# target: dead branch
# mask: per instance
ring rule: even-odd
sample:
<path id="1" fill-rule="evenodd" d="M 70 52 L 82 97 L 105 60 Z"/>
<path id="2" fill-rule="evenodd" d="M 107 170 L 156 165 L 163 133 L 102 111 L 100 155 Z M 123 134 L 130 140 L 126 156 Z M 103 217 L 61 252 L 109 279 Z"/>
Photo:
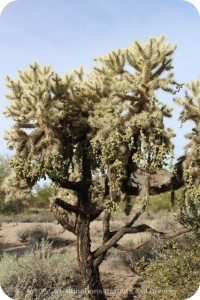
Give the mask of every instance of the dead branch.
<path id="1" fill-rule="evenodd" d="M 190 229 L 186 228 L 181 228 L 173 232 L 167 232 L 169 233 L 158 231 L 150 226 L 145 224 L 143 224 L 133 227 L 123 227 L 120 229 L 116 231 L 109 233 L 111 234 L 111 238 L 105 243 L 94 251 L 93 254 L 95 258 L 96 258 L 105 252 L 107 252 L 110 248 L 115 246 L 120 239 L 126 234 L 137 233 L 145 232 L 149 232 L 155 235 L 155 234 L 160 236 L 162 238 L 173 238 L 175 237 L 191 231 Z"/>

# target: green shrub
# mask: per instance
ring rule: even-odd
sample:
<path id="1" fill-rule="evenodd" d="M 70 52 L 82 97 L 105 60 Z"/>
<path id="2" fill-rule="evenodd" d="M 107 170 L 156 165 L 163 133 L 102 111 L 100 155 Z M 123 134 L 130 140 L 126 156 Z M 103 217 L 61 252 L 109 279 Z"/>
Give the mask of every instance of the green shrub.
<path id="1" fill-rule="evenodd" d="M 144 243 L 144 245 L 141 247 L 133 251 L 129 252 L 124 252 L 123 255 L 123 261 L 128 265 L 137 273 L 138 273 L 137 269 L 141 266 L 143 268 L 152 260 L 158 257 L 162 251 L 163 247 L 163 245 L 162 241 L 158 238 L 151 238 L 151 239 L 146 245 L 145 242 L 148 240 L 143 240 L 141 239 L 139 243 L 140 244 Z M 126 244 L 127 249 L 128 248 L 132 248 L 136 246 L 135 244 L 130 242 Z"/>
<path id="2" fill-rule="evenodd" d="M 200 196 L 195 198 L 194 196 L 188 195 L 186 198 L 186 194 L 184 198 L 183 196 L 179 201 L 180 201 L 180 212 L 177 219 L 183 226 L 190 228 L 200 237 Z"/>
<path id="3" fill-rule="evenodd" d="M 26 206 L 22 201 L 18 201 L 6 202 L 2 201 L 2 200 L 1 198 L 0 205 L 0 213 L 10 215 L 14 213 L 16 214 L 17 213 L 21 213 L 27 208 L 27 204 Z"/>
<path id="4" fill-rule="evenodd" d="M 64 300 L 77 299 L 74 294 L 66 293 L 67 289 L 77 289 L 82 281 L 81 275 L 77 272 L 76 258 L 73 253 L 61 254 L 50 254 L 50 245 L 46 242 L 43 241 L 38 248 L 19 257 L 14 255 L 4 254 L 1 260 L 0 277 L 1 285 L 4 291 L 8 296 L 17 300 Z"/>
<path id="5" fill-rule="evenodd" d="M 158 195 L 151 196 L 150 199 L 148 207 L 148 211 L 155 212 L 155 213 L 160 211 L 161 210 L 168 210 L 166 211 L 177 210 L 179 206 L 179 205 L 178 201 L 181 195 L 181 189 L 176 191 L 175 192 L 175 202 L 174 207 L 172 207 L 171 198 L 171 193 L 169 192 L 162 193 Z"/>
<path id="6" fill-rule="evenodd" d="M 167 248 L 162 251 L 158 257 L 147 264 L 141 260 L 138 264 L 143 281 L 141 288 L 136 290 L 136 294 L 142 295 L 144 300 L 163 300 L 167 299 L 174 300 L 183 300 L 188 298 L 195 294 L 199 286 L 200 278 L 200 242 L 196 239 L 189 238 L 184 242 L 170 242 Z"/>
<path id="7" fill-rule="evenodd" d="M 36 208 L 47 208 L 50 204 L 50 199 L 52 196 L 54 192 L 54 189 L 52 185 L 51 184 L 49 185 L 46 184 L 42 186 L 38 185 L 36 185 L 34 189 L 35 191 L 32 198 L 32 206 Z"/>

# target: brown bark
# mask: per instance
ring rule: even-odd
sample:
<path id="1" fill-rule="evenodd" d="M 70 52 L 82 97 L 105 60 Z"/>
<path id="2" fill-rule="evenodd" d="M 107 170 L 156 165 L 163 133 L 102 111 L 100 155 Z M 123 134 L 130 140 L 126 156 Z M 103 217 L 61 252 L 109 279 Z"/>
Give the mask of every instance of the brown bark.
<path id="1" fill-rule="evenodd" d="M 100 276 L 98 266 L 94 266 L 94 258 L 90 248 L 91 244 L 90 237 L 90 222 L 89 218 L 82 217 L 84 216 L 80 214 L 77 217 L 76 236 L 77 234 L 77 249 L 78 259 L 80 270 L 84 278 L 84 284 L 88 289 L 89 300 L 106 300 L 105 293 L 104 295 L 103 287 L 100 280 Z"/>
<path id="2" fill-rule="evenodd" d="M 155 229 L 145 224 L 140 225 L 132 227 L 132 226 L 139 217 L 145 208 L 146 204 L 145 202 L 140 211 L 135 214 L 130 222 L 120 229 L 116 231 L 110 231 L 110 220 L 111 214 L 105 211 L 103 226 L 103 244 L 99 248 L 94 251 L 91 251 L 90 229 L 91 217 L 88 213 L 91 210 L 88 210 L 88 204 L 90 201 L 88 197 L 88 193 L 87 189 L 78 194 L 78 202 L 77 206 L 71 206 L 71 205 L 63 207 L 63 202 L 61 199 L 57 199 L 55 206 L 56 205 L 66 209 L 68 208 L 75 213 L 76 210 L 76 224 L 74 228 L 74 232 L 77 237 L 77 253 L 80 270 L 82 274 L 83 278 L 84 288 L 86 288 L 90 300 L 106 300 L 106 299 L 100 279 L 99 266 L 103 261 L 108 250 L 112 247 L 118 248 L 119 250 L 126 251 L 133 251 L 145 245 L 147 242 L 144 243 L 131 249 L 128 249 L 116 243 L 126 234 L 142 232 L 148 232 L 159 235 L 162 238 L 172 238 L 185 233 L 189 232 L 190 230 L 186 228 L 181 228 L 174 232 L 168 232 L 168 233 L 155 230 Z M 95 212 L 95 205 L 94 207 L 93 206 Z"/>
<path id="3" fill-rule="evenodd" d="M 66 209 L 64 210 L 63 206 L 58 205 L 60 204 L 59 200 L 57 203 L 55 200 L 54 204 L 51 205 L 51 210 L 53 213 L 56 219 L 61 226 L 65 229 L 73 233 L 74 234 L 76 234 L 75 229 L 75 225 L 73 221 L 71 220 L 69 220 L 68 213 L 68 211 Z M 62 210 L 60 212 L 60 208 L 61 206 Z M 59 199 L 63 202 L 65 202 L 61 200 L 62 199 Z"/>
<path id="4" fill-rule="evenodd" d="M 110 236 L 110 221 L 111 213 L 106 211 L 105 211 L 104 215 L 103 228 L 103 244 L 107 242 L 109 240 Z M 106 255 L 107 251 L 106 250 L 103 254 L 98 257 L 94 259 L 94 265 L 95 267 L 99 267 L 99 266 L 103 261 Z"/>
<path id="5" fill-rule="evenodd" d="M 105 193 L 104 198 L 102 201 L 92 202 L 90 198 L 89 188 L 90 188 L 92 178 L 91 173 L 90 161 L 88 161 L 86 153 L 83 146 L 82 173 L 82 180 L 71 186 L 71 182 L 67 181 L 67 182 L 65 187 L 76 191 L 78 196 L 78 200 L 76 205 L 69 204 L 57 198 L 54 204 L 77 215 L 75 224 L 71 224 L 68 221 L 66 228 L 76 234 L 77 238 L 77 253 L 80 270 L 83 276 L 83 287 L 87 289 L 90 300 L 106 300 L 106 299 L 100 279 L 99 266 L 103 261 L 108 250 L 112 247 L 118 248 L 123 251 L 133 251 L 142 246 L 146 243 L 144 243 L 131 249 L 126 249 L 117 243 L 126 234 L 142 232 L 149 232 L 153 234 L 157 234 L 163 238 L 172 238 L 189 231 L 188 229 L 182 228 L 174 232 L 167 233 L 158 231 L 145 224 L 140 225 L 133 227 L 134 224 L 138 219 L 146 207 L 147 201 L 144 202 L 140 210 L 135 214 L 130 222 L 120 229 L 116 231 L 110 232 L 110 213 L 105 211 L 103 226 L 103 242 L 101 246 L 94 251 L 91 251 L 90 228 L 90 223 L 103 211 L 103 200 L 108 196 L 110 191 L 109 190 L 108 182 L 105 182 Z M 132 170 L 127 168 L 127 181 L 122 185 L 124 192 L 128 190 L 130 194 L 138 195 L 141 191 L 139 187 L 129 186 L 128 183 Z M 147 190 L 147 194 L 156 193 L 164 189 L 171 189 L 173 180 L 168 182 L 163 185 L 155 186 L 151 187 L 148 183 Z M 176 189 L 178 185 L 173 184 L 173 189 Z M 181 178 L 176 178 L 179 183 Z M 170 179 L 175 178 L 170 175 Z"/>
<path id="6" fill-rule="evenodd" d="M 187 228 L 181 228 L 173 232 L 169 232 L 167 233 L 155 230 L 155 229 L 145 224 L 143 224 L 133 227 L 127 227 L 127 225 L 116 231 L 110 232 L 110 238 L 101 246 L 94 251 L 93 254 L 96 259 L 100 256 L 107 252 L 111 247 L 115 247 L 116 246 L 118 241 L 126 234 L 145 232 L 150 232 L 150 233 L 159 235 L 162 238 L 173 238 L 180 235 L 190 232 L 191 230 Z"/>

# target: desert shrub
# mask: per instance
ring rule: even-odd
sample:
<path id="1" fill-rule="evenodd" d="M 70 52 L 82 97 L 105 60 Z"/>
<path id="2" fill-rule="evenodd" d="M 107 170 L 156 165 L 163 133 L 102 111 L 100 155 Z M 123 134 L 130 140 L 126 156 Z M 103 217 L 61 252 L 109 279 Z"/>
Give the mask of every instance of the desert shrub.
<path id="1" fill-rule="evenodd" d="M 200 237 L 200 196 L 196 197 L 197 198 L 196 200 L 194 196 L 188 195 L 187 198 L 185 194 L 185 197 L 180 198 L 179 203 L 180 201 L 180 212 L 177 218 L 180 223 L 184 226 L 190 228 Z"/>
<path id="2" fill-rule="evenodd" d="M 198 240 L 190 237 L 186 239 L 186 242 L 170 242 L 166 248 L 153 260 L 152 260 L 147 264 L 141 260 L 136 264 L 144 282 L 140 285 L 140 289 L 136 289 L 136 294 L 143 295 L 143 299 L 154 300 L 161 299 L 182 300 L 190 297 L 195 293 L 198 288 L 200 280 L 200 276 L 199 272 L 200 266 L 200 245 Z M 144 294 L 143 291 L 147 291 Z"/>
<path id="3" fill-rule="evenodd" d="M 17 232 L 18 240 L 22 243 L 26 243 L 29 247 L 29 248 L 33 250 L 37 249 L 40 245 L 41 243 L 46 242 L 50 244 L 53 248 L 56 247 L 56 248 L 66 246 L 70 244 L 72 240 L 67 240 L 67 239 L 56 236 L 51 237 L 52 231 L 53 231 L 51 227 L 42 227 L 37 225 L 30 228 L 22 229 Z"/>
<path id="4" fill-rule="evenodd" d="M 36 222 L 42 223 L 45 222 L 51 222 L 55 221 L 55 218 L 52 213 L 48 210 L 43 210 L 39 211 L 32 211 L 34 212 L 28 211 L 21 215 L 21 218 L 19 215 L 19 221 L 24 222 L 31 222 L 29 223 Z"/>
<path id="5" fill-rule="evenodd" d="M 77 289 L 82 281 L 81 276 L 77 270 L 76 258 L 73 253 L 61 254 L 50 254 L 50 246 L 47 242 L 43 241 L 38 248 L 33 251 L 28 252 L 22 256 L 18 257 L 14 255 L 4 254 L 1 261 L 0 278 L 1 285 L 4 291 L 8 296 L 17 300 L 25 299 L 26 300 L 53 300 L 76 299 L 74 294 L 66 294 L 68 289 Z"/>
<path id="6" fill-rule="evenodd" d="M 52 247 L 55 248 L 53 247 L 57 248 L 65 246 L 68 246 L 71 242 L 72 244 L 72 241 L 61 237 L 52 237 L 54 238 L 49 237 L 48 240 L 50 244 L 51 242 Z"/>
<path id="7" fill-rule="evenodd" d="M 160 210 L 159 212 L 150 214 L 150 220 L 148 219 L 143 219 L 146 224 L 148 224 L 153 227 L 159 231 L 172 231 L 177 229 L 180 227 L 182 227 L 177 219 L 177 215 L 170 212 L 165 212 L 167 211 Z"/>
<path id="8" fill-rule="evenodd" d="M 47 241 L 48 237 L 48 234 L 50 230 L 50 228 L 42 227 L 37 225 L 30 228 L 22 229 L 17 232 L 18 240 L 23 243 L 26 243 L 33 248 L 39 244 L 43 241 Z"/>
<path id="9" fill-rule="evenodd" d="M 28 229 L 21 229 L 23 230 L 19 230 L 17 233 L 18 240 L 23 243 L 27 242 L 29 237 L 29 234 L 30 230 Z"/>
<path id="10" fill-rule="evenodd" d="M 0 201 L 0 212 L 3 214 L 12 215 L 13 213 L 17 214 L 15 213 L 22 213 L 27 207 L 27 205 L 21 201 L 16 201 L 8 202 Z"/>
<path id="11" fill-rule="evenodd" d="M 173 207 L 172 208 L 171 197 L 171 193 L 169 192 L 162 193 L 158 195 L 154 195 L 150 197 L 150 199 L 148 207 L 148 211 L 156 213 L 160 211 L 160 210 L 171 211 L 171 210 L 176 211 L 179 209 L 179 201 L 182 196 L 182 189 L 178 189 L 180 190 L 175 191 L 175 202 Z"/>
<path id="12" fill-rule="evenodd" d="M 156 238 L 152 238 L 149 242 L 145 244 L 145 242 L 149 240 L 147 239 L 141 240 L 137 243 L 140 244 L 144 244 L 143 246 L 133 251 L 127 252 L 123 252 L 122 258 L 124 262 L 128 265 L 130 265 L 134 272 L 138 274 L 138 266 L 142 267 L 146 266 L 149 262 L 159 256 L 162 251 L 163 247 L 163 243 L 160 239 Z M 128 241 L 125 246 L 130 249 L 136 246 L 138 246 L 133 243 L 134 242 Z"/>
<path id="13" fill-rule="evenodd" d="M 143 238 L 145 239 L 141 238 L 137 243 L 134 242 L 134 238 L 133 240 L 129 240 L 123 243 L 122 242 L 123 247 L 130 250 L 131 249 L 135 248 L 138 244 L 142 244 L 143 243 L 144 245 L 136 250 L 130 251 L 123 251 L 119 250 L 116 248 L 111 248 L 107 253 L 107 258 L 108 256 L 110 260 L 122 260 L 124 264 L 132 268 L 133 271 L 137 272 L 134 267 L 137 262 L 141 260 L 144 260 L 146 264 L 147 263 L 152 259 L 158 256 L 162 248 L 162 243 L 160 240 L 152 238 L 149 242 L 145 244 L 145 242 L 149 239 Z"/>
<path id="14" fill-rule="evenodd" d="M 42 186 L 38 185 L 34 188 L 34 192 L 31 205 L 36 208 L 47 208 L 49 206 L 50 202 L 50 198 L 52 197 L 54 190 L 54 189 L 51 184 L 50 186 L 46 184 Z"/>

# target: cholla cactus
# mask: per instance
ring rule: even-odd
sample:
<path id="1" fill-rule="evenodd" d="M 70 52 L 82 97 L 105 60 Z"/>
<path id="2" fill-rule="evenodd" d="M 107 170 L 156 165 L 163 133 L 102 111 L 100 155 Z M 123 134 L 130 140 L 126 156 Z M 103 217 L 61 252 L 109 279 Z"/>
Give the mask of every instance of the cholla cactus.
<path id="1" fill-rule="evenodd" d="M 8 75 L 6 78 L 7 86 L 10 91 L 6 96 L 11 102 L 5 112 L 6 117 L 12 117 L 15 123 L 11 130 L 7 132 L 5 137 L 8 141 L 8 145 L 10 149 L 16 149 L 16 153 L 11 161 L 11 165 L 19 176 L 26 178 L 30 178 L 33 184 L 40 178 L 48 174 L 52 177 L 67 177 L 69 170 L 72 166 L 73 155 L 75 156 L 73 144 L 78 144 L 79 140 L 82 139 L 85 134 L 87 126 L 87 121 L 84 112 L 85 110 L 84 103 L 78 95 L 78 85 L 75 79 L 76 74 L 67 74 L 61 79 L 49 66 L 41 67 L 36 63 L 30 65 L 29 71 L 18 71 L 19 80 L 13 81 Z"/>
<path id="2" fill-rule="evenodd" d="M 5 204 L 12 204 L 13 210 L 17 210 L 18 208 L 28 206 L 32 198 L 32 195 L 30 187 L 27 184 L 26 180 L 21 179 L 20 181 L 19 179 L 14 172 L 11 172 L 3 181 L 1 188 L 5 195 L 4 200 Z"/>
<path id="3" fill-rule="evenodd" d="M 173 158 L 173 146 L 170 140 L 174 135 L 172 129 L 165 129 L 163 122 L 164 117 L 170 117 L 172 109 L 158 100 L 156 96 L 156 91 L 160 89 L 173 94 L 176 92 L 177 84 L 173 81 L 172 64 L 172 55 L 177 47 L 166 43 L 163 35 L 159 38 L 150 38 L 144 43 L 140 43 L 136 41 L 127 49 L 119 49 L 111 52 L 104 56 L 97 59 L 102 65 L 94 68 L 89 77 L 90 97 L 94 98 L 94 111 L 89 117 L 90 126 L 93 128 L 94 136 L 92 140 L 93 151 L 104 170 L 108 174 L 110 183 L 110 189 L 113 190 L 113 198 L 123 199 L 121 183 L 127 176 L 127 165 L 131 163 L 144 170 L 155 170 L 163 167 L 167 160 Z"/>
<path id="4" fill-rule="evenodd" d="M 17 149 L 11 161 L 11 165 L 17 175 L 26 180 L 31 188 L 37 180 L 48 175 L 57 185 L 69 180 L 76 182 L 82 180 L 82 171 L 83 152 L 87 149 L 92 173 L 98 170 L 109 178 L 108 183 L 110 191 L 110 200 L 124 199 L 124 189 L 121 182 L 127 179 L 127 166 L 131 165 L 149 171 L 155 170 L 162 167 L 169 157 L 173 158 L 173 146 L 170 140 L 173 135 L 172 129 L 164 129 L 163 118 L 171 116 L 171 109 L 157 99 L 155 92 L 160 89 L 172 93 L 176 92 L 177 84 L 173 81 L 172 64 L 172 56 L 176 47 L 165 42 L 164 36 L 157 38 L 151 38 L 144 43 L 134 42 L 129 48 L 112 51 L 103 57 L 97 59 L 102 65 L 94 68 L 85 81 L 83 75 L 83 70 L 76 71 L 61 78 L 48 66 L 40 67 L 37 63 L 31 64 L 29 69 L 25 71 L 18 71 L 19 79 L 14 82 L 8 75 L 6 79 L 8 88 L 10 92 L 7 97 L 10 101 L 5 113 L 6 117 L 12 117 L 15 123 L 10 131 L 6 135 L 10 149 Z"/>
<path id="5" fill-rule="evenodd" d="M 171 109 L 156 97 L 156 91 L 161 90 L 174 94 L 180 86 L 174 81 L 172 70 L 172 56 L 176 47 L 168 44 L 162 36 L 158 38 L 150 38 L 144 43 L 135 42 L 127 49 L 119 49 L 97 59 L 101 65 L 94 67 L 85 79 L 82 68 L 61 78 L 48 67 L 41 67 L 37 64 L 32 64 L 28 70 L 18 72 L 19 78 L 16 82 L 7 76 L 7 86 L 10 92 L 6 97 L 11 100 L 5 114 L 14 120 L 14 125 L 6 136 L 10 148 L 17 150 L 11 161 L 11 165 L 16 175 L 16 179 L 23 179 L 30 188 L 41 178 L 47 176 L 60 188 L 72 191 L 65 193 L 60 190 L 62 198 L 56 198 L 53 204 L 53 209 L 60 223 L 77 236 L 77 254 L 80 268 L 85 280 L 85 286 L 89 286 L 91 299 L 106 299 L 100 281 L 98 268 L 110 248 L 118 246 L 118 241 L 127 233 L 134 233 L 147 231 L 152 232 L 156 231 L 145 224 L 132 227 L 146 207 L 150 190 L 157 190 L 151 184 L 151 174 L 164 166 L 173 155 L 173 146 L 170 140 L 173 135 L 172 129 L 165 129 L 163 118 L 171 116 Z M 128 200 L 139 193 L 141 197 L 142 207 L 122 229 L 111 232 L 109 224 L 111 213 L 119 208 L 119 201 Z M 103 244 L 93 251 L 91 250 L 90 223 L 98 217 L 105 210 L 103 226 Z M 138 182 L 134 182 L 137 171 L 142 170 L 147 180 L 140 191 Z M 159 191 L 172 186 L 170 182 L 162 186 L 157 185 Z M 72 215 L 76 221 L 70 220 Z M 94 290 L 100 292 L 96 296 Z M 64 215 L 59 209 L 65 210 Z"/>
<path id="6" fill-rule="evenodd" d="M 184 107 L 180 117 L 181 122 L 185 122 L 189 120 L 194 122 L 195 126 L 192 130 L 193 131 L 185 136 L 189 139 L 189 142 L 185 148 L 185 154 L 184 171 L 185 191 L 185 195 L 182 201 L 180 220 L 182 223 L 190 226 L 194 229 L 199 230 L 200 228 L 200 80 L 196 80 L 188 83 L 187 85 L 187 89 L 185 93 L 185 98 L 181 99 L 176 99 L 176 102 Z"/>

